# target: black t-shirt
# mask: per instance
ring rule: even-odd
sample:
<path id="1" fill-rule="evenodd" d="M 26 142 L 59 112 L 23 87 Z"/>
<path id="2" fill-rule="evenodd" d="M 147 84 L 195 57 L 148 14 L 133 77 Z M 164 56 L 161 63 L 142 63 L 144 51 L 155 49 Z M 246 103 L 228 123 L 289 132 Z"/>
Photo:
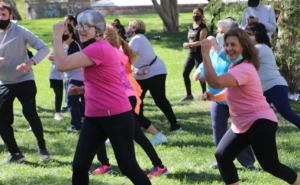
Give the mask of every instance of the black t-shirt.
<path id="1" fill-rule="evenodd" d="M 197 28 L 193 28 L 193 24 L 188 27 L 188 39 L 190 43 L 195 42 L 200 40 L 200 33 L 203 29 L 207 29 L 207 26 L 205 24 L 201 23 Z M 196 46 L 198 47 L 189 47 L 189 52 L 192 53 L 201 54 L 201 46 Z"/>
<path id="2" fill-rule="evenodd" d="M 78 52 L 82 49 L 81 48 L 78 42 L 74 40 L 74 41 L 70 43 L 68 50 L 68 55 L 70 55 L 74 53 Z"/>

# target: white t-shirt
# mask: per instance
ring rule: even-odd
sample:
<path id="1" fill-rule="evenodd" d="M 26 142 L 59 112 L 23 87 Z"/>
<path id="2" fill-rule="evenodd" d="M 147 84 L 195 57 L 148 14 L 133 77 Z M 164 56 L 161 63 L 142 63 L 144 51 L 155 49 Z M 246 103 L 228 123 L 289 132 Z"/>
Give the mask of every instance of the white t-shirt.
<path id="1" fill-rule="evenodd" d="M 258 70 L 258 72 L 261 82 L 263 92 L 267 91 L 268 90 L 277 85 L 281 85 L 288 86 L 288 85 L 286 81 L 281 75 L 278 69 L 274 55 L 271 48 L 268 46 L 264 44 L 257 44 L 255 46 L 259 53 L 259 57 L 260 67 Z"/>
<path id="2" fill-rule="evenodd" d="M 148 65 L 152 62 L 155 57 L 156 56 L 152 47 L 150 43 L 146 37 L 142 34 L 137 34 L 130 40 L 129 44 L 133 50 L 137 53 L 138 57 L 136 62 L 133 63 L 133 67 L 138 68 L 142 67 L 143 66 Z M 161 59 L 157 57 L 156 62 L 152 64 L 147 75 L 137 75 L 133 74 L 134 78 L 138 80 L 144 80 L 160 74 L 167 74 L 166 67 L 164 63 Z"/>

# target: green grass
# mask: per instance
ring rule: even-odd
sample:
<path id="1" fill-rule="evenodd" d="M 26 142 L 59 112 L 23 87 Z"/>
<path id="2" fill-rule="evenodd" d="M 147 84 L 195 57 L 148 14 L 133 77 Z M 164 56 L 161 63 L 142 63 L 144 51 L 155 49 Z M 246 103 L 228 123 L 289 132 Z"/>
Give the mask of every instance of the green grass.
<path id="1" fill-rule="evenodd" d="M 168 176 L 153 178 L 152 183 L 156 185 L 179 185 L 196 184 L 207 185 L 211 184 L 218 185 L 224 184 L 218 171 L 208 168 L 213 163 L 215 147 L 213 141 L 210 114 L 210 104 L 199 100 L 201 89 L 198 82 L 192 82 L 192 88 L 196 101 L 183 103 L 178 101 L 185 95 L 185 90 L 182 75 L 183 65 L 188 51 L 182 48 L 182 43 L 187 41 L 186 27 L 192 22 L 191 14 L 180 14 L 180 33 L 162 33 L 162 22 L 157 15 L 118 16 L 126 27 L 130 19 L 138 17 L 145 21 L 147 28 L 147 35 L 156 53 L 166 64 L 168 72 L 166 88 L 168 98 L 172 105 L 178 120 L 182 125 L 184 131 L 176 132 L 168 132 L 169 123 L 162 113 L 155 105 L 149 94 L 145 97 L 145 115 L 152 120 L 154 125 L 168 137 L 168 142 L 155 148 L 163 162 L 168 168 L 170 173 Z M 46 59 L 38 65 L 34 66 L 34 70 L 38 91 L 36 99 L 38 112 L 42 120 L 45 132 L 45 137 L 52 159 L 48 162 L 39 162 L 35 137 L 28 129 L 28 123 L 23 117 L 20 104 L 16 100 L 14 109 L 15 117 L 14 127 L 15 131 L 15 136 L 20 147 L 28 159 L 22 164 L 11 164 L 0 168 L 0 185 L 64 185 L 71 184 L 71 165 L 79 133 L 65 131 L 70 125 L 70 118 L 69 113 L 62 113 L 67 119 L 60 122 L 53 120 L 54 112 L 54 94 L 50 88 L 48 78 L 50 66 L 50 62 Z M 281 161 L 294 169 L 299 173 L 300 169 L 299 160 L 300 155 L 299 138 L 299 133 L 297 129 L 278 115 L 280 122 L 280 127 L 277 134 L 278 150 Z M 242 184 L 269 185 L 280 185 L 285 183 L 262 170 L 256 161 L 257 170 L 250 172 L 243 169 L 240 164 L 236 163 Z M 62 19 L 43 19 L 45 20 L 21 21 L 19 23 L 35 33 L 50 46 L 52 38 L 52 25 Z M 111 185 L 131 184 L 129 180 L 120 173 L 111 148 L 109 145 L 108 154 L 114 170 L 113 175 L 95 176 L 90 176 L 90 185 L 98 184 Z M 141 168 L 148 173 L 151 167 L 150 161 L 140 146 L 136 145 L 136 155 Z M 0 161 L 7 159 L 8 153 L 0 139 Z M 299 115 L 300 107 L 298 103 L 292 102 L 293 108 Z M 158 41 L 151 39 L 155 35 L 160 35 L 162 39 Z M 112 21 L 115 17 L 106 16 L 107 22 Z M 92 171 L 98 163 L 95 159 L 91 168 Z M 150 135 L 146 133 L 150 140 Z"/>

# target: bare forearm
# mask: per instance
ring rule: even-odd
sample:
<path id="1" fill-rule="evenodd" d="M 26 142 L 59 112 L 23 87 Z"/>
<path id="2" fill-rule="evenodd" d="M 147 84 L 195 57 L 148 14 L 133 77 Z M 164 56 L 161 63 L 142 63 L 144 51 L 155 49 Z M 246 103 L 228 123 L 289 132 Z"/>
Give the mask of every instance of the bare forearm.
<path id="1" fill-rule="evenodd" d="M 226 101 L 225 90 L 223 90 L 223 91 L 215 95 L 214 96 L 213 101 L 219 102 L 220 101 Z"/>
<path id="2" fill-rule="evenodd" d="M 66 57 L 62 43 L 62 38 L 60 37 L 55 36 L 53 39 L 53 55 L 54 61 L 56 66 L 59 71 L 63 71 L 63 66 L 65 66 L 64 61 L 64 60 Z"/>
<path id="3" fill-rule="evenodd" d="M 212 65 L 211 60 L 209 56 L 210 55 L 204 55 L 202 56 L 203 58 L 204 70 L 205 78 L 208 83 L 211 87 L 215 88 L 217 84 L 218 77 Z"/>
<path id="4" fill-rule="evenodd" d="M 189 46 L 193 47 L 197 47 L 201 45 L 199 41 L 195 42 L 189 43 Z"/>

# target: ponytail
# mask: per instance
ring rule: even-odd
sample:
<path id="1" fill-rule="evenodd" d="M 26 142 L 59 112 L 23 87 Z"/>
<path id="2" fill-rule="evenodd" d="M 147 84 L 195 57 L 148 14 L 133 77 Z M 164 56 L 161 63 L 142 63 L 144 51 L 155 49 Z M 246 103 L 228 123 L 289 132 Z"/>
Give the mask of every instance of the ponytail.
<path id="1" fill-rule="evenodd" d="M 134 63 L 137 58 L 137 55 L 135 51 L 131 49 L 129 45 L 120 37 L 118 38 L 120 38 L 120 42 L 122 47 L 122 49 L 124 53 L 128 58 L 131 65 Z"/>

